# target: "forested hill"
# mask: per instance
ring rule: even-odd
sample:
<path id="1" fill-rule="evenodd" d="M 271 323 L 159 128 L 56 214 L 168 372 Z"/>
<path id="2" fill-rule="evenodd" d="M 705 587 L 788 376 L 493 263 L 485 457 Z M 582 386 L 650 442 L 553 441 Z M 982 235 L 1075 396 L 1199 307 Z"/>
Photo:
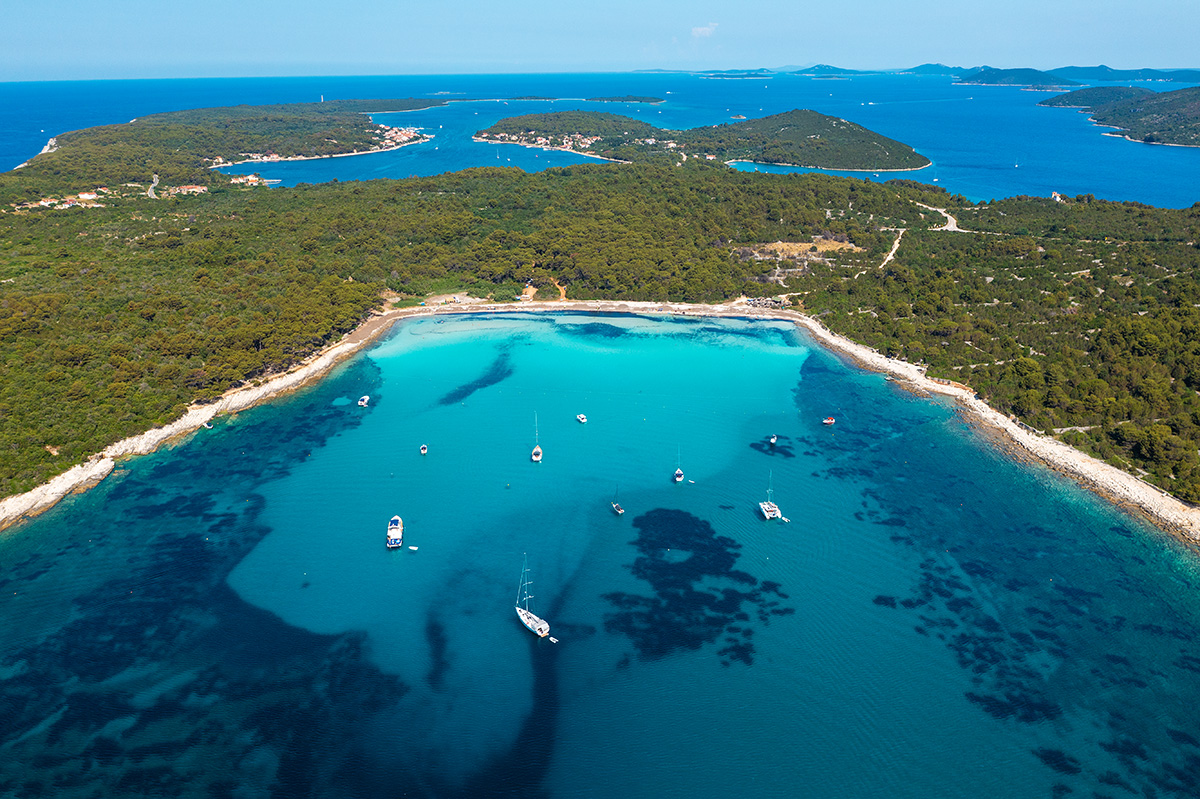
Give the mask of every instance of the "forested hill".
<path id="1" fill-rule="evenodd" d="M 1136 87 L 1096 87 L 1078 90 L 1044 100 L 1038 105 L 1082 108 L 1090 111 L 1092 120 L 1099 124 L 1120 129 L 1127 137 L 1149 143 L 1158 143 L 1200 147 L 1200 86 L 1159 93 Z"/>
<path id="2" fill-rule="evenodd" d="M 1193 87 L 1133 98 L 1095 108 L 1091 117 L 1098 123 L 1123 129 L 1130 138 L 1152 143 L 1164 143 L 1191 146 L 1200 146 L 1200 87 Z"/>
<path id="3" fill-rule="evenodd" d="M 1109 86 L 1085 88 L 1050 97 L 1040 101 L 1037 105 L 1049 107 L 1062 107 L 1092 110 L 1102 106 L 1121 101 L 1136 98 L 1142 98 L 1155 94 L 1151 90 L 1139 87 Z"/>
<path id="4" fill-rule="evenodd" d="M 1076 81 L 1051 73 L 1029 68 L 1005 69 L 985 68 L 981 70 L 971 72 L 961 77 L 959 82 L 963 84 L 984 85 L 998 85 L 1040 87 L 1058 87 L 1080 85 Z"/>
<path id="5" fill-rule="evenodd" d="M 852 122 L 807 110 L 795 110 L 758 119 L 679 131 L 658 128 L 630 117 L 604 113 L 578 111 L 526 115 L 504 119 L 475 135 L 484 140 L 563 148 L 629 162 L 681 163 L 691 158 L 720 163 L 736 160 L 836 169 L 883 170 L 918 169 L 931 162 L 907 145 L 882 136 Z"/>
<path id="6" fill-rule="evenodd" d="M 188 184 L 209 185 L 216 181 L 229 181 L 207 169 L 215 163 L 237 161 L 256 156 L 307 157 L 367 151 L 385 146 L 385 128 L 372 123 L 366 113 L 409 110 L 444 105 L 446 101 L 422 99 L 352 100 L 317 103 L 211 108 L 162 113 L 139 118 L 125 124 L 100 126 L 55 136 L 56 149 L 41 154 L 16 170 L 0 174 L 0 203 L 7 204 L 37 200 L 48 195 L 90 191 L 100 186 L 116 186 L 126 183 L 150 184 L 156 173 L 164 184 Z"/>

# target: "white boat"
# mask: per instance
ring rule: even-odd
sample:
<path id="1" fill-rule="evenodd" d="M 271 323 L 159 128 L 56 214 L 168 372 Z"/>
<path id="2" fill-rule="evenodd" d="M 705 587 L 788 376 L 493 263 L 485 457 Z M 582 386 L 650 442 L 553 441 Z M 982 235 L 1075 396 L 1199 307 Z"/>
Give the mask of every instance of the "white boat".
<path id="1" fill-rule="evenodd" d="M 611 503 L 612 508 L 614 512 L 618 515 L 623 515 L 624 511 L 623 507 L 618 503 L 617 498 L 617 491 L 614 492 L 614 497 Z"/>
<path id="2" fill-rule="evenodd" d="M 386 544 L 389 549 L 401 548 L 403 544 L 403 522 L 400 516 L 397 515 L 392 517 L 388 524 Z"/>
<path id="3" fill-rule="evenodd" d="M 531 453 L 531 460 L 536 463 L 540 463 L 543 456 L 543 452 L 538 440 L 537 416 L 535 412 L 535 445 Z"/>
<path id="4" fill-rule="evenodd" d="M 823 425 L 829 426 L 835 424 L 835 417 L 825 417 L 822 421 Z"/>
<path id="5" fill-rule="evenodd" d="M 681 468 L 681 459 L 679 454 L 677 451 L 677 468 L 674 473 L 673 477 L 673 481 L 677 483 L 682 482 L 685 476 Z"/>
<path id="6" fill-rule="evenodd" d="M 426 455 L 428 451 L 428 449 L 427 445 L 423 444 L 421 445 L 420 446 L 420 454 L 422 455 Z"/>
<path id="7" fill-rule="evenodd" d="M 582 424 L 587 424 L 587 419 L 586 415 L 582 414 L 577 414 L 576 419 Z"/>
<path id="8" fill-rule="evenodd" d="M 767 492 L 767 500 L 759 503 L 760 510 L 766 520 L 779 519 L 783 519 L 782 513 L 777 505 L 772 501 L 773 497 L 773 490 L 771 486 L 771 477 L 769 474 L 769 480 Z"/>
<path id="9" fill-rule="evenodd" d="M 534 597 L 528 592 L 531 582 L 528 577 L 527 555 L 524 561 L 515 608 L 516 613 L 523 624 L 532 632 L 541 637 L 548 636 L 550 628 L 549 624 L 529 610 L 529 600 Z"/>
<path id="10" fill-rule="evenodd" d="M 775 433 L 770 436 L 769 442 L 771 446 L 773 446 L 777 443 L 778 437 Z"/>
<path id="11" fill-rule="evenodd" d="M 370 399 L 369 395 L 365 395 L 360 397 L 357 403 L 359 407 L 367 407 Z"/>

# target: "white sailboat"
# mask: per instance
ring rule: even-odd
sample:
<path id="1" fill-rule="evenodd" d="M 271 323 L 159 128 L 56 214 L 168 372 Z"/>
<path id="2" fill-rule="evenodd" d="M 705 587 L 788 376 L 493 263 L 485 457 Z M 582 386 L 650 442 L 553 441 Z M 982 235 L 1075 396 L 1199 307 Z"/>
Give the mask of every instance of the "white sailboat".
<path id="1" fill-rule="evenodd" d="M 619 491 L 615 490 L 613 499 L 611 505 L 614 512 L 618 515 L 623 515 L 624 511 L 623 507 L 619 504 L 618 499 L 618 492 Z"/>
<path id="2" fill-rule="evenodd" d="M 535 412 L 535 445 L 531 454 L 531 460 L 534 462 L 541 462 L 543 454 L 542 449 L 538 441 L 538 433 L 537 416 Z"/>
<path id="3" fill-rule="evenodd" d="M 527 554 L 524 560 L 515 608 L 516 613 L 523 624 L 532 632 L 541 637 L 548 636 L 550 628 L 548 623 L 529 610 L 529 600 L 533 598 L 529 591 L 530 582 L 528 574 Z"/>

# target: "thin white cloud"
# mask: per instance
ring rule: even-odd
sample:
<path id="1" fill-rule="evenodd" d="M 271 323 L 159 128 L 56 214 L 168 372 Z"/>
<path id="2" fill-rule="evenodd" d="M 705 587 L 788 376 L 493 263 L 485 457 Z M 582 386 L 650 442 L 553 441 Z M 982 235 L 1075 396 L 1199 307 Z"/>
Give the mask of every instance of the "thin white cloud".
<path id="1" fill-rule="evenodd" d="M 711 22 L 704 26 L 693 27 L 691 33 L 694 38 L 704 38 L 712 36 L 719 24 L 715 22 Z"/>

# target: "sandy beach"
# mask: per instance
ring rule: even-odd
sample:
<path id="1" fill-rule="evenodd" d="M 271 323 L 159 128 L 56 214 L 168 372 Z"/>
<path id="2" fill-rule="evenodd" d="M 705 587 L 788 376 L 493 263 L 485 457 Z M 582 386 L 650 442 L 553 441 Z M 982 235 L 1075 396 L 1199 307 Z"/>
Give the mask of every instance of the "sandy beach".
<path id="1" fill-rule="evenodd" d="M 377 313 L 335 344 L 330 345 L 287 372 L 256 385 L 233 389 L 211 404 L 193 405 L 175 422 L 112 444 L 100 453 L 29 492 L 0 499 L 0 531 L 48 509 L 68 494 L 93 487 L 111 473 L 118 459 L 146 454 L 192 433 L 217 416 L 240 411 L 307 385 L 387 331 L 397 320 L 442 314 L 557 312 L 660 314 L 724 317 L 790 321 L 805 329 L 822 345 L 863 368 L 891 375 L 900 387 L 922 394 L 949 396 L 966 419 L 1007 453 L 1049 466 L 1124 509 L 1137 514 L 1192 546 L 1200 546 L 1200 508 L 1193 508 L 1136 477 L 1085 454 L 1057 440 L 1022 427 L 1018 422 L 990 408 L 964 385 L 927 377 L 920 366 L 890 358 L 828 330 L 816 319 L 795 311 L 753 307 L 744 298 L 717 305 L 620 301 L 577 301 L 565 300 L 499 303 L 469 298 L 457 302 L 448 296 L 427 299 L 426 305 Z"/>

